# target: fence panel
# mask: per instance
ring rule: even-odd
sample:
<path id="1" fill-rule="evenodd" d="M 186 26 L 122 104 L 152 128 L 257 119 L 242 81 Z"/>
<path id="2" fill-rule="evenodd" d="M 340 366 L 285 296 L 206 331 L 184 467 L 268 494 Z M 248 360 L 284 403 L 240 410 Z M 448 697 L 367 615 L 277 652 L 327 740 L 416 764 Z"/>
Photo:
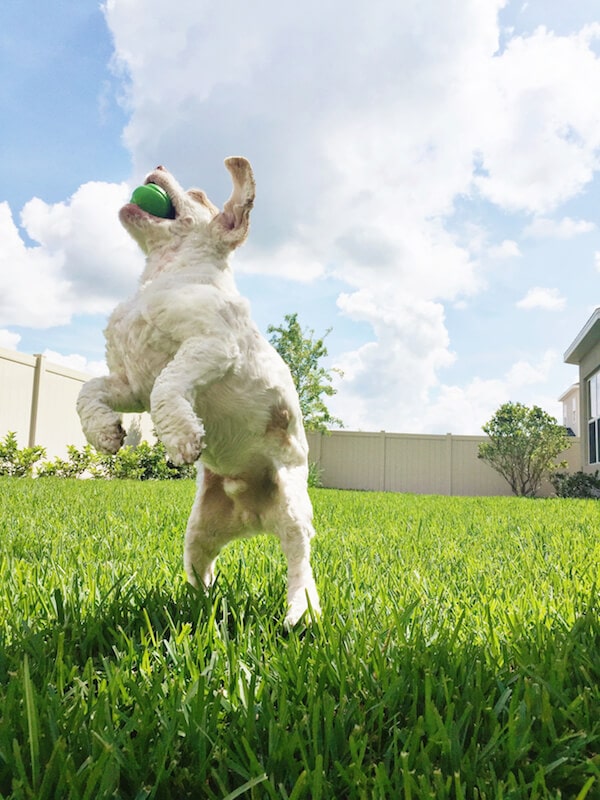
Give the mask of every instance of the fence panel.
<path id="1" fill-rule="evenodd" d="M 57 456 L 65 457 L 67 444 L 81 448 L 86 442 L 76 410 L 76 400 L 81 387 L 91 376 L 50 362 L 40 355 L 29 356 L 0 348 L 0 438 L 4 438 L 7 432 L 15 431 L 20 447 L 38 445 L 46 447 L 46 458 L 51 459 Z M 127 443 L 135 444 L 142 439 L 154 440 L 149 414 L 125 414 L 124 425 L 132 435 L 128 436 Z"/>
<path id="2" fill-rule="evenodd" d="M 478 452 L 479 444 L 487 440 L 485 436 L 451 436 L 451 494 L 459 496 L 507 496 L 512 494 L 510 486 L 502 476 L 485 462 L 478 458 Z"/>
<path id="3" fill-rule="evenodd" d="M 323 471 L 324 476 L 333 475 L 338 488 L 351 489 L 380 490 L 384 488 L 382 465 L 382 457 L 384 442 L 384 436 L 375 433 L 349 432 L 342 438 L 335 438 L 328 436 L 323 436 L 320 443 L 320 457 L 319 464 Z M 329 485 L 327 477 L 325 485 Z"/>
<path id="4" fill-rule="evenodd" d="M 5 432 L 14 431 L 17 435 L 20 447 L 28 446 L 31 417 L 31 399 L 33 394 L 36 358 L 7 350 L 0 349 L 0 438 L 4 438 Z"/>
<path id="5" fill-rule="evenodd" d="M 424 435 L 379 433 L 375 434 L 335 431 L 328 434 L 308 433 L 309 458 L 320 467 L 323 485 L 329 488 L 379 490 L 415 493 L 466 496 L 508 496 L 512 493 L 509 485 L 502 476 L 477 457 L 479 444 L 487 440 L 484 436 Z M 568 470 L 572 472 L 581 468 L 579 438 L 571 438 L 568 450 L 558 458 L 568 460 Z M 551 496 L 554 488 L 546 480 L 539 491 L 542 496 Z"/>
<path id="6" fill-rule="evenodd" d="M 384 490 L 415 493 L 449 494 L 449 484 L 450 480 L 449 463 L 450 454 L 446 436 L 439 436 L 387 434 L 385 438 L 385 477 Z"/>

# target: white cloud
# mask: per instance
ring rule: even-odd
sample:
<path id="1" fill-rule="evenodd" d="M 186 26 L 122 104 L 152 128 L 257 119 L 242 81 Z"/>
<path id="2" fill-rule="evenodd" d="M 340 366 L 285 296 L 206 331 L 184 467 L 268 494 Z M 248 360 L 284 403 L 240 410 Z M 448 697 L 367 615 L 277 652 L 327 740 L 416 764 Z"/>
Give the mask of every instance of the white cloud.
<path id="1" fill-rule="evenodd" d="M 250 241 L 237 257 L 236 270 L 314 281 L 331 274 L 349 287 L 337 302 L 342 315 L 371 326 L 373 340 L 338 359 L 347 376 L 339 385 L 335 413 L 351 425 L 412 429 L 420 427 L 425 403 L 439 384 L 440 371 L 454 359 L 444 316 L 444 305 L 462 306 L 486 284 L 488 270 L 503 269 L 502 260 L 521 256 L 518 243 L 508 237 L 493 245 L 487 229 L 460 238 L 451 219 L 459 198 L 483 197 L 505 210 L 545 215 L 582 190 L 597 169 L 600 140 L 600 62 L 591 44 L 600 26 L 564 37 L 541 28 L 529 36 L 512 36 L 501 51 L 498 13 L 505 0 L 410 4 L 386 0 L 375 5 L 320 3 L 225 6 L 194 0 L 167 6 L 162 0 L 106 0 L 106 17 L 113 34 L 118 65 L 128 75 L 130 120 L 125 136 L 138 175 L 163 162 L 187 185 L 199 183 L 219 205 L 230 190 L 221 159 L 236 152 L 249 156 L 256 171 L 257 195 Z M 523 298 L 524 307 L 561 308 L 565 301 L 556 290 L 537 289 Z M 473 381 L 471 391 L 474 407 L 495 383 Z M 582 230 L 582 220 L 557 226 L 562 235 Z"/>
<path id="2" fill-rule="evenodd" d="M 594 24 L 571 36 L 558 36 L 540 26 L 531 36 L 511 38 L 503 53 L 485 65 L 489 97 L 482 111 L 480 149 L 481 154 L 480 173 L 475 180 L 476 185 L 489 200 L 509 210 L 524 210 L 543 215 L 580 192 L 591 180 L 599 165 L 598 152 L 600 145 L 600 114 L 594 99 L 600 92 L 600 60 L 594 52 L 593 43 L 600 35 L 600 24 Z"/>
<path id="3" fill-rule="evenodd" d="M 287 279 L 310 283 L 323 276 L 326 267 L 319 259 L 318 253 L 315 253 L 308 243 L 291 241 L 282 244 L 271 251 L 268 258 L 265 258 L 264 250 L 252 246 L 252 242 L 248 243 L 244 252 L 233 264 L 235 271 L 240 274 L 255 274 L 272 275 Z"/>
<path id="4" fill-rule="evenodd" d="M 550 371 L 560 358 L 560 354 L 552 350 L 548 350 L 543 355 L 538 365 L 532 365 L 529 361 L 523 360 L 517 361 L 507 372 L 505 377 L 508 388 L 512 391 L 528 386 L 543 384 L 548 377 Z"/>
<path id="5" fill-rule="evenodd" d="M 600 143 L 600 61 L 593 48 L 600 26 L 591 26 L 571 36 L 559 36 L 540 27 L 532 36 L 512 36 L 501 51 L 498 15 L 506 0 L 410 3 L 387 0 L 371 5 L 308 1 L 303 4 L 213 4 L 200 0 L 166 4 L 161 0 L 106 0 L 105 14 L 115 42 L 115 62 L 126 84 L 130 120 L 123 137 L 132 154 L 134 181 L 158 163 L 165 163 L 185 185 L 201 185 L 219 205 L 229 194 L 229 180 L 221 162 L 227 154 L 248 155 L 256 171 L 257 197 L 249 243 L 238 255 L 235 269 L 313 282 L 331 274 L 348 285 L 338 304 L 341 314 L 372 326 L 373 340 L 339 358 L 347 379 L 340 385 L 336 413 L 350 424 L 416 429 L 423 424 L 425 408 L 435 390 L 460 399 L 460 388 L 439 386 L 441 371 L 454 360 L 443 306 L 461 307 L 485 285 L 483 270 L 504 269 L 497 261 L 522 255 L 517 241 L 481 230 L 466 243 L 452 221 L 458 202 L 484 198 L 504 210 L 535 214 L 528 235 L 575 235 L 591 224 L 566 217 L 551 229 L 548 215 L 587 186 L 597 168 Z M 85 184 L 68 202 L 49 205 L 34 199 L 23 209 L 22 224 L 34 247 L 21 238 L 8 209 L 0 207 L 0 258 L 11 265 L 11 277 L 0 276 L 0 324 L 53 325 L 66 323 L 74 313 L 105 312 L 133 286 L 141 262 L 135 246 L 118 225 L 115 212 L 127 193 L 125 185 Z M 520 308 L 560 309 L 565 303 L 557 289 L 536 288 L 519 301 Z M 466 399 L 474 409 L 507 383 L 472 380 Z"/>
<path id="6" fill-rule="evenodd" d="M 507 240 L 505 239 L 498 245 L 493 246 L 488 249 L 488 255 L 492 258 L 498 260 L 502 260 L 521 256 L 521 252 L 518 243 L 513 240 Z"/>
<path id="7" fill-rule="evenodd" d="M 338 301 L 340 308 L 353 319 L 370 322 L 375 339 L 356 350 L 341 357 L 336 364 L 343 372 L 343 378 L 335 382 L 339 392 L 331 402 L 332 407 L 348 428 L 397 430 L 410 431 L 417 428 L 430 391 L 437 383 L 436 373 L 439 369 L 453 363 L 455 356 L 450 350 L 448 333 L 444 324 L 444 310 L 441 304 L 411 298 L 404 302 L 398 302 L 392 294 L 387 300 L 371 291 L 364 289 L 351 294 L 343 294 Z"/>
<path id="8" fill-rule="evenodd" d="M 33 245 L 20 235 L 7 203 L 0 204 L 0 261 L 9 266 L 0 273 L 0 324 L 29 326 L 42 328 L 68 323 L 73 315 L 109 311 L 123 294 L 132 288 L 141 269 L 141 260 L 136 246 L 118 223 L 118 210 L 127 197 L 128 190 L 126 184 L 88 183 L 81 186 L 68 201 L 50 205 L 35 197 L 24 206 L 21 215 L 22 228 Z"/>
<path id="9" fill-rule="evenodd" d="M 0 347 L 11 350 L 17 350 L 18 346 L 21 339 L 21 335 L 15 332 L 10 331 L 5 329 L 0 329 Z"/>
<path id="10" fill-rule="evenodd" d="M 89 361 L 86 357 L 79 354 L 73 354 L 65 355 L 50 349 L 46 349 L 43 354 L 49 362 L 91 375 L 104 375 L 108 373 L 107 367 L 105 361 Z"/>
<path id="11" fill-rule="evenodd" d="M 334 413 L 342 418 L 349 429 L 374 430 L 415 433 L 448 433 L 470 435 L 480 434 L 482 425 L 487 421 L 501 404 L 512 400 L 540 406 L 557 418 L 561 413 L 561 406 L 556 397 L 548 397 L 545 387 L 552 373 L 563 366 L 561 354 L 550 349 L 542 353 L 537 363 L 524 359 L 515 362 L 507 371 L 495 378 L 474 377 L 464 385 L 450 385 L 431 381 L 424 393 L 420 391 L 421 384 L 412 380 L 414 373 L 408 361 L 406 373 L 395 376 L 384 369 L 379 373 L 369 370 L 368 376 L 370 392 L 361 391 L 360 380 L 365 380 L 363 358 L 377 352 L 378 345 L 374 343 L 347 358 L 341 366 L 348 372 L 335 384 L 340 391 L 346 381 L 350 380 L 350 391 L 341 392 L 329 401 Z M 443 341 L 439 340 L 441 358 L 452 360 L 452 355 L 444 352 Z"/>
<path id="12" fill-rule="evenodd" d="M 562 366 L 562 359 L 559 353 L 549 350 L 542 354 L 537 364 L 524 360 L 518 361 L 502 375 L 489 379 L 474 378 L 464 386 L 441 385 L 434 399 L 424 409 L 420 428 L 414 432 L 433 432 L 471 435 L 480 434 L 482 426 L 493 414 L 502 403 L 510 401 L 518 401 L 530 405 L 538 405 L 560 420 L 561 406 L 556 398 L 545 396 L 544 387 L 552 371 Z"/>
<path id="13" fill-rule="evenodd" d="M 121 226 L 118 217 L 119 208 L 127 201 L 130 191 L 128 185 L 90 182 L 81 186 L 67 202 L 50 205 L 36 198 L 25 205 L 21 215 L 22 224 L 30 238 L 39 243 L 42 252 L 60 261 L 63 275 L 69 281 L 71 302 L 84 304 L 83 312 L 108 311 L 124 293 L 131 290 L 142 268 L 142 257 L 137 246 Z"/>
<path id="14" fill-rule="evenodd" d="M 536 217 L 530 224 L 526 226 L 523 232 L 524 236 L 532 238 L 541 238 L 570 239 L 576 236 L 596 230 L 596 224 L 590 221 L 584 220 L 575 220 L 569 217 L 565 217 L 559 220 L 555 220 L 547 217 Z"/>
<path id="15" fill-rule="evenodd" d="M 0 272 L 0 325 L 46 326 L 62 324 L 68 320 L 68 315 L 65 311 L 63 297 L 68 293 L 68 284 L 61 274 L 62 265 L 59 258 L 36 247 L 28 247 L 21 238 L 7 203 L 0 203 L 0 262 L 5 266 Z"/>
<path id="16" fill-rule="evenodd" d="M 534 287 L 529 289 L 525 296 L 515 304 L 517 307 L 525 310 L 539 309 L 551 311 L 558 311 L 563 309 L 566 303 L 566 299 L 562 296 L 557 288 Z"/>

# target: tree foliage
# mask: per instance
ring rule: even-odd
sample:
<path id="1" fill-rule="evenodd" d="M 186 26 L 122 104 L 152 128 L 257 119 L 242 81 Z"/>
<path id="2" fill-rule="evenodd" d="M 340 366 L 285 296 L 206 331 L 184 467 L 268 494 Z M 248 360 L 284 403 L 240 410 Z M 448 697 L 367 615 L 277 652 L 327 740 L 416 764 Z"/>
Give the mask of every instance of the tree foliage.
<path id="1" fill-rule="evenodd" d="M 269 340 L 289 367 L 298 393 L 306 430 L 321 431 L 333 426 L 342 427 L 342 422 L 330 414 L 324 399 L 334 395 L 336 391 L 331 384 L 333 379 L 332 373 L 342 373 L 334 368 L 327 370 L 320 362 L 328 353 L 324 340 L 331 330 L 327 330 L 321 338 L 314 338 L 314 330 L 301 328 L 297 313 L 285 315 L 283 324 L 277 326 L 269 325 L 266 332 L 271 335 Z"/>
<path id="2" fill-rule="evenodd" d="M 537 406 L 530 408 L 520 403 L 509 402 L 502 405 L 482 428 L 490 440 L 480 445 L 478 457 L 486 461 L 507 480 L 514 494 L 518 496 L 533 497 L 537 493 L 544 475 L 557 468 L 554 460 L 568 445 L 566 430 L 551 416 Z"/>

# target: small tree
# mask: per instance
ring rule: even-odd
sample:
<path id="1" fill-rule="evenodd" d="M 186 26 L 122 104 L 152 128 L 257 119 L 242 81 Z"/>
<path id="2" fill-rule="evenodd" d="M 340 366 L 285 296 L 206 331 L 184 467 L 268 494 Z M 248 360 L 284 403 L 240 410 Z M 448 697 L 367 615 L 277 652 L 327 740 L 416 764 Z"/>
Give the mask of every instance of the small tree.
<path id="1" fill-rule="evenodd" d="M 490 440 L 479 445 L 478 457 L 486 461 L 507 480 L 516 496 L 534 497 L 538 490 L 544 475 L 557 467 L 553 460 L 568 447 L 566 430 L 551 416 L 537 406 L 530 408 L 520 403 L 509 402 L 502 405 L 482 428 Z"/>
<path id="2" fill-rule="evenodd" d="M 342 422 L 331 415 L 322 396 L 330 397 L 337 392 L 331 385 L 333 372 L 342 373 L 335 369 L 327 370 L 320 363 L 321 359 L 327 356 L 328 352 L 323 340 L 332 331 L 328 329 L 321 338 L 315 339 L 313 330 L 302 330 L 297 318 L 297 313 L 284 315 L 284 324 L 277 326 L 269 325 L 266 332 L 272 335 L 269 340 L 289 367 L 298 393 L 306 430 L 321 431 L 325 430 L 330 426 L 342 426 Z"/>

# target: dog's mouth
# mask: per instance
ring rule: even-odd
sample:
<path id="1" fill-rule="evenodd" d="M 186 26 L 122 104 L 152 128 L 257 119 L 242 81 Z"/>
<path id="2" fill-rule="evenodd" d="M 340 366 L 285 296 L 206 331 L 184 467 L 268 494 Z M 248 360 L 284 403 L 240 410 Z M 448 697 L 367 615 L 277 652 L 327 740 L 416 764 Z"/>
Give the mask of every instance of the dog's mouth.
<path id="1" fill-rule="evenodd" d="M 179 217 L 181 211 L 180 200 L 176 187 L 172 187 L 169 173 L 163 167 L 159 167 L 145 177 L 143 187 L 153 187 L 157 195 L 150 191 L 150 197 L 144 196 L 134 197 L 140 189 L 135 190 L 130 201 L 122 209 L 120 214 L 122 222 L 145 219 L 157 224 L 171 222 Z"/>
<path id="2" fill-rule="evenodd" d="M 161 180 L 161 175 L 154 172 L 145 179 L 144 184 L 145 186 L 152 185 L 159 187 L 167 196 L 170 202 L 170 213 L 166 216 L 159 216 L 147 211 L 146 212 L 149 216 L 159 220 L 172 220 L 177 218 L 178 214 L 177 201 L 166 181 Z"/>

